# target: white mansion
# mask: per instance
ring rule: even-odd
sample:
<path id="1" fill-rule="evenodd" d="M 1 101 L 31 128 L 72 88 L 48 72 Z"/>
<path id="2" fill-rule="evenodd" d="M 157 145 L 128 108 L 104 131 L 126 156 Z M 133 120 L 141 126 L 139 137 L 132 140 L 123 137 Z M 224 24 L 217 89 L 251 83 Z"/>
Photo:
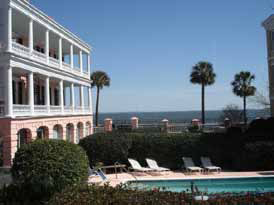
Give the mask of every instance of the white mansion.
<path id="1" fill-rule="evenodd" d="M 0 141 L 3 140 L 4 154 L 4 166 L 10 166 L 15 153 L 21 145 L 37 138 L 50 138 L 63 139 L 76 143 L 84 136 L 91 134 L 93 129 L 92 115 L 92 103 L 90 82 L 90 46 L 66 29 L 25 0 L 0 0 L 0 117 Z"/>
<path id="2" fill-rule="evenodd" d="M 269 69 L 269 92 L 270 96 L 271 112 L 271 116 L 274 117 L 274 16 L 273 14 L 270 16 L 264 21 L 262 25 L 265 29 L 266 31 L 267 49 L 268 71 Z"/>

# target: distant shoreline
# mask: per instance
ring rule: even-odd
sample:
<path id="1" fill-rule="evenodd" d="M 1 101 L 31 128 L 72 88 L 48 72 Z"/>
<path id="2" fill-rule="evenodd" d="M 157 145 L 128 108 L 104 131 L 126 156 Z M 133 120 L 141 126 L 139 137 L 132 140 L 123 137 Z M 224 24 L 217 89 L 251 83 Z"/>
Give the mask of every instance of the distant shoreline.
<path id="1" fill-rule="evenodd" d="M 112 118 L 113 122 L 116 123 L 122 122 L 126 123 L 130 122 L 130 118 L 133 117 L 138 117 L 141 122 L 146 123 L 150 123 L 159 122 L 164 119 L 168 119 L 171 122 L 181 122 L 185 123 L 189 122 L 193 119 L 195 118 L 200 119 L 201 113 L 201 111 L 176 111 L 144 112 L 119 112 L 99 113 L 99 123 L 102 124 L 105 118 Z M 254 118 L 260 117 L 265 118 L 270 117 L 270 112 L 269 110 L 259 109 L 251 109 L 247 110 L 248 119 L 251 120 L 256 119 Z M 218 122 L 220 121 L 220 117 L 222 113 L 222 110 L 209 110 L 205 112 L 206 117 L 206 121 L 209 123 Z"/>

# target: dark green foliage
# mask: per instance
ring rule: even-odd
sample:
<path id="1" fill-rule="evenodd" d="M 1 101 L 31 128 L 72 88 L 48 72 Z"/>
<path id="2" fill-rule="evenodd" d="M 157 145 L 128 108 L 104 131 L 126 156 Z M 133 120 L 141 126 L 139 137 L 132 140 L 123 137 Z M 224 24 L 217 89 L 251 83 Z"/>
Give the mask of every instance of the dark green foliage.
<path id="1" fill-rule="evenodd" d="M 86 182 L 87 178 L 88 163 L 88 159 L 84 151 L 80 146 L 61 140 L 37 140 L 32 143 L 25 145 L 16 152 L 11 171 L 15 185 L 19 186 L 20 188 L 28 190 L 28 195 L 24 196 L 33 199 L 46 199 L 52 195 L 55 191 L 60 191 L 67 186 L 74 185 L 79 183 Z"/>
<path id="2" fill-rule="evenodd" d="M 182 168 L 183 164 L 182 157 L 192 157 L 196 165 L 200 165 L 200 156 L 207 156 L 211 158 L 214 164 L 220 166 L 224 169 L 235 170 L 256 170 L 259 166 L 261 170 L 269 170 L 274 169 L 274 163 L 270 163 L 273 159 L 273 155 L 268 152 L 274 149 L 274 140 L 265 141 L 261 144 L 254 146 L 261 141 L 255 140 L 248 133 L 242 133 L 242 129 L 236 127 L 228 129 L 227 133 L 205 133 L 201 134 L 197 133 L 169 134 L 161 133 L 124 133 L 116 132 L 104 134 L 100 133 L 90 136 L 81 140 L 80 144 L 86 151 L 92 165 L 96 165 L 98 162 L 102 162 L 106 165 L 111 165 L 117 162 L 128 164 L 127 158 L 136 158 L 143 166 L 147 166 L 144 158 L 153 158 L 162 166 L 177 170 Z M 254 160 L 254 156 L 263 156 L 264 160 Z M 269 160 L 268 166 L 264 165 Z"/>
<path id="3" fill-rule="evenodd" d="M 172 205 L 176 205 L 174 204 L 183 205 L 196 205 L 200 204 L 209 205 L 214 205 L 218 204 L 227 205 L 235 204 L 233 205 L 254 204 L 273 204 L 273 193 L 267 193 L 259 195 L 253 195 L 249 194 L 237 196 L 230 194 L 226 194 L 226 196 L 220 194 L 212 195 L 209 200 L 205 202 L 201 202 L 195 201 L 190 193 L 184 193 L 186 192 L 179 193 L 164 191 L 160 191 L 157 189 L 149 191 L 143 190 L 129 190 L 125 187 L 121 186 L 114 188 L 107 185 L 103 186 L 98 186 L 93 185 L 89 186 L 83 186 L 71 187 L 65 190 L 61 193 L 57 193 L 49 202 L 49 204 L 54 205 L 74 205 L 78 204 L 85 205 L 113 205 Z"/>

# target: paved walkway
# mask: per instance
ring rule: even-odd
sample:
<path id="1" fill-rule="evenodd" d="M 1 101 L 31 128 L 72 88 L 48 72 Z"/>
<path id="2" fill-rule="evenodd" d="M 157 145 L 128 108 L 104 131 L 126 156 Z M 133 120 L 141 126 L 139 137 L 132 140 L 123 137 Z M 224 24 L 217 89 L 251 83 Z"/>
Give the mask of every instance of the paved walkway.
<path id="1" fill-rule="evenodd" d="M 273 176 L 274 178 L 274 171 L 270 171 L 242 172 L 238 172 L 224 171 L 220 173 L 200 174 L 187 174 L 182 172 L 170 171 L 168 172 L 158 172 L 144 173 L 132 172 L 131 174 L 125 173 L 115 174 L 108 174 L 106 175 L 108 179 L 107 181 L 111 186 L 115 186 L 121 183 L 131 180 L 151 180 L 172 179 L 194 179 L 211 178 L 215 178 L 236 177 L 247 177 L 268 176 Z M 93 176 L 89 178 L 89 183 L 102 183 L 101 177 Z"/>

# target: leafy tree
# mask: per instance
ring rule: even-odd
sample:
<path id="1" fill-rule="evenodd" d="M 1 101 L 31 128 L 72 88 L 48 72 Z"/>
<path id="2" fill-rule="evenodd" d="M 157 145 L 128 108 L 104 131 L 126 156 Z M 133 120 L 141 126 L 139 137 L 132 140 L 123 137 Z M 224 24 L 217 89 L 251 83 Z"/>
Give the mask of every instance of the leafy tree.
<path id="1" fill-rule="evenodd" d="M 192 71 L 190 75 L 190 82 L 194 84 L 200 84 L 201 86 L 201 98 L 202 116 L 202 122 L 204 125 L 205 121 L 205 86 L 208 86 L 214 84 L 215 82 L 216 75 L 213 70 L 213 66 L 211 63 L 203 61 L 201 61 L 192 67 Z"/>
<path id="2" fill-rule="evenodd" d="M 235 95 L 243 98 L 243 105 L 244 121 L 245 125 L 247 124 L 246 107 L 246 98 L 250 96 L 254 96 L 256 91 L 256 87 L 252 86 L 252 81 L 254 81 L 256 76 L 247 71 L 242 71 L 239 73 L 235 74 L 234 79 L 231 84 L 233 88 L 233 92 Z"/>
<path id="3" fill-rule="evenodd" d="M 97 127 L 98 125 L 98 116 L 99 104 L 99 100 L 100 90 L 103 89 L 104 86 L 110 86 L 110 79 L 108 75 L 105 72 L 101 71 L 96 71 L 91 74 L 91 81 L 92 79 L 91 87 L 95 87 L 97 88 L 96 105 L 96 110 L 95 121 Z"/>
<path id="4" fill-rule="evenodd" d="M 222 113 L 220 117 L 220 120 L 223 121 L 227 118 L 231 120 L 232 123 L 238 123 L 242 121 L 242 112 L 239 107 L 238 105 L 230 104 L 228 105 L 224 108 L 223 107 Z"/>

